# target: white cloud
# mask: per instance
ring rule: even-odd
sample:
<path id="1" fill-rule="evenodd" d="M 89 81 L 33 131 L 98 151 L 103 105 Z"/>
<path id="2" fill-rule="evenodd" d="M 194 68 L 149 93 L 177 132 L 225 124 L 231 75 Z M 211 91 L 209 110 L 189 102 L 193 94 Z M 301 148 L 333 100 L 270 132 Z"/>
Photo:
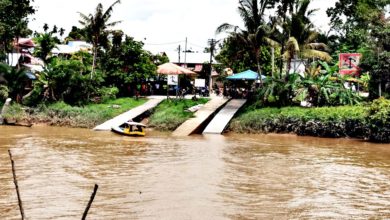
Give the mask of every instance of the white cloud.
<path id="1" fill-rule="evenodd" d="M 145 42 L 146 48 L 155 52 L 161 50 L 167 51 L 176 49 L 179 43 L 162 45 L 159 46 L 150 44 L 161 44 L 181 41 L 181 44 L 184 48 L 184 41 L 187 36 L 189 44 L 194 50 L 200 50 L 207 45 L 208 38 L 215 38 L 215 31 L 218 26 L 225 22 L 241 25 L 241 21 L 237 12 L 238 0 L 167 0 L 163 1 L 159 0 L 122 0 L 121 4 L 115 6 L 113 13 L 112 21 L 120 20 L 123 22 L 115 28 L 122 29 L 127 34 Z M 44 23 L 48 23 L 51 27 L 55 25 L 62 27 L 69 31 L 73 25 L 79 26 L 78 22 L 79 18 L 78 11 L 86 14 L 93 13 L 96 6 L 101 1 L 105 9 L 115 1 L 99 0 L 69 0 L 65 1 L 55 0 L 34 0 L 34 4 L 37 10 L 30 25 L 33 30 L 42 31 L 42 27 Z M 317 26 L 326 28 L 328 20 L 325 13 L 326 8 L 332 6 L 336 0 L 314 0 L 312 7 L 321 9 L 313 19 Z"/>

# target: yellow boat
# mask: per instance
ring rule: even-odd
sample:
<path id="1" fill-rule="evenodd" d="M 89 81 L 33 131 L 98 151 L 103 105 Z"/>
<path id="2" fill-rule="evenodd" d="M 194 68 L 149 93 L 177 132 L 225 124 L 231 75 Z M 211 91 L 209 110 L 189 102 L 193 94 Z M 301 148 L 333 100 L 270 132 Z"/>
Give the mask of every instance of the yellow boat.
<path id="1" fill-rule="evenodd" d="M 133 136 L 137 137 L 141 136 L 145 136 L 145 131 L 146 125 L 142 124 L 143 123 L 131 122 L 127 122 L 120 126 L 118 126 L 112 127 L 111 130 L 116 133 L 129 136 Z"/>

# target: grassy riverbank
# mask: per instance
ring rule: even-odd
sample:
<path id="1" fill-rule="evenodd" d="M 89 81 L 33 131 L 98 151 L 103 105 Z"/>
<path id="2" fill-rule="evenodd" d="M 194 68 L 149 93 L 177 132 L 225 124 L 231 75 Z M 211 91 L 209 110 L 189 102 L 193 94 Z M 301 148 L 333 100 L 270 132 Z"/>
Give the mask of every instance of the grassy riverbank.
<path id="1" fill-rule="evenodd" d="M 166 100 L 161 103 L 155 110 L 153 114 L 151 115 L 149 123 L 150 127 L 154 127 L 158 130 L 167 131 L 174 131 L 177 127 L 188 119 L 192 117 L 194 113 L 185 111 L 187 109 L 193 106 L 206 103 L 208 99 L 201 98 L 196 101 L 192 100 Z"/>
<path id="2" fill-rule="evenodd" d="M 110 100 L 100 104 L 91 104 L 81 107 L 71 106 L 63 102 L 59 102 L 47 105 L 40 105 L 34 108 L 26 108 L 16 104 L 14 104 L 10 107 L 5 116 L 7 118 L 11 118 L 18 121 L 26 121 L 34 123 L 43 123 L 56 126 L 64 126 L 86 128 L 91 128 L 103 122 L 144 103 L 148 100 L 144 99 L 140 99 L 136 100 L 132 98 L 121 98 L 114 100 Z"/>
<path id="3" fill-rule="evenodd" d="M 54 126 L 61 126 L 85 128 L 92 128 L 99 124 L 135 107 L 141 105 L 147 101 L 146 99 L 141 99 L 137 100 L 130 98 L 120 98 L 122 99 L 111 100 L 101 104 L 90 104 L 83 107 L 71 106 L 63 102 L 59 102 L 47 105 L 40 105 L 34 108 L 29 108 L 16 104 L 11 105 L 4 117 L 12 121 L 35 123 L 41 123 Z M 207 103 L 208 99 L 201 98 L 195 101 L 193 100 L 174 100 L 176 99 L 165 100 L 154 110 L 149 120 L 149 126 L 161 131 L 172 131 L 189 118 L 193 116 L 194 113 L 185 110 L 195 105 Z"/>
<path id="4" fill-rule="evenodd" d="M 357 137 L 361 138 L 364 136 L 365 118 L 366 107 L 362 106 L 345 106 L 341 107 L 304 108 L 298 107 L 271 108 L 253 109 L 249 108 L 232 121 L 229 129 L 236 132 L 245 133 L 294 133 L 300 135 L 306 135 L 322 137 Z"/>
<path id="5" fill-rule="evenodd" d="M 305 135 L 319 137 L 329 137 L 336 138 L 340 137 L 363 138 L 375 142 L 390 143 L 390 101 L 383 98 L 380 98 L 369 104 L 364 105 L 332 107 L 310 108 L 295 107 L 269 108 L 255 109 L 251 106 L 247 106 L 241 112 L 232 122 L 229 127 L 230 131 L 242 133 L 294 133 L 300 135 Z"/>
<path id="6" fill-rule="evenodd" d="M 335 138 L 346 137 L 366 139 L 375 142 L 390 143 L 390 100 L 381 98 L 365 105 L 311 108 L 294 107 L 272 108 L 263 108 L 257 109 L 253 106 L 245 106 L 230 124 L 228 131 L 240 133 L 291 133 L 319 137 L 330 137 Z M 8 110 L 4 117 L 13 121 L 39 123 L 44 123 L 49 125 L 75 127 L 86 128 L 91 128 L 126 111 L 144 103 L 147 100 L 143 99 L 136 100 L 129 98 L 121 98 L 123 99 L 112 100 L 102 104 L 92 104 L 81 107 L 70 106 L 62 102 L 46 105 L 40 105 L 35 108 L 25 108 L 14 103 Z M 181 124 L 188 119 L 192 117 L 194 113 L 185 110 L 196 105 L 206 103 L 208 99 L 200 99 L 196 101 L 190 100 L 165 100 L 153 110 L 150 116 L 148 125 L 156 130 L 167 131 L 173 131 Z"/>

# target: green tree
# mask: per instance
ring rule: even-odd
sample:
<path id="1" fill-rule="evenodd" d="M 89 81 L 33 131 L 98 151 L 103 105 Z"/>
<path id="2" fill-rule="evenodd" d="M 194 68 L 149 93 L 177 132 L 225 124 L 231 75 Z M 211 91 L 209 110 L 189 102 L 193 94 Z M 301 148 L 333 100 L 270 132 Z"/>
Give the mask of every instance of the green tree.
<path id="1" fill-rule="evenodd" d="M 91 78 L 92 78 L 95 71 L 96 61 L 99 47 L 100 47 L 102 42 L 107 41 L 107 29 L 114 26 L 121 22 L 119 21 L 113 22 L 109 22 L 113 11 L 113 7 L 120 2 L 120 0 L 116 0 L 105 12 L 102 5 L 100 2 L 97 6 L 94 14 L 89 14 L 88 16 L 82 13 L 79 13 L 81 18 L 80 23 L 85 28 L 88 39 L 92 42 L 93 48 L 93 61 L 92 65 Z"/>
<path id="2" fill-rule="evenodd" d="M 280 42 L 281 48 L 281 54 L 285 54 L 285 44 L 288 40 L 289 38 L 289 34 L 286 27 L 286 20 L 288 16 L 288 13 L 291 13 L 295 4 L 296 0 L 281 0 L 278 6 L 277 7 L 277 16 L 279 16 L 275 18 L 275 22 L 280 22 L 282 27 L 282 31 L 281 32 L 277 31 L 275 31 L 274 36 L 277 41 Z M 280 72 L 282 72 L 283 66 L 283 62 L 280 62 L 279 69 Z"/>
<path id="3" fill-rule="evenodd" d="M 100 87 L 104 80 L 100 71 L 96 71 L 96 73 L 92 79 L 90 78 L 89 74 L 91 70 L 92 57 L 89 53 L 81 51 L 73 55 L 70 59 L 53 58 L 50 63 L 46 66 L 44 71 L 38 76 L 38 80 L 34 81 L 34 92 L 30 95 L 33 100 L 28 101 L 32 103 L 42 100 L 45 101 L 63 101 L 69 104 L 81 105 L 89 102 L 91 97 L 98 93 Z"/>
<path id="4" fill-rule="evenodd" d="M 134 83 L 145 81 L 154 76 L 155 76 L 157 67 L 156 68 L 155 59 L 156 57 L 151 54 L 143 49 L 143 42 L 135 41 L 132 37 L 126 36 L 123 42 L 118 38 L 117 43 L 121 42 L 122 44 L 115 46 L 114 42 L 111 49 L 105 56 L 102 60 L 102 66 L 105 71 L 106 78 L 105 79 L 105 86 L 115 86 L 120 89 L 121 92 L 120 95 L 123 95 L 126 90 L 128 85 Z"/>
<path id="5" fill-rule="evenodd" d="M 30 5 L 31 1 L 29 0 L 1 0 L 0 3 L 0 55 L 4 56 L 4 55 L 12 50 L 12 43 L 14 39 L 18 40 L 20 36 L 21 37 L 28 36 L 32 32 L 27 28 L 28 22 L 28 16 L 35 13 L 34 8 Z"/>
<path id="6" fill-rule="evenodd" d="M 291 65 L 291 61 L 293 58 L 320 59 L 329 62 L 333 58 L 325 51 L 329 48 L 323 43 L 317 42 L 318 32 L 313 30 L 314 26 L 310 20 L 310 16 L 311 16 L 318 10 L 316 9 L 309 10 L 309 6 L 312 0 L 301 0 L 294 3 L 291 16 L 287 18 L 284 27 L 285 32 L 288 33 L 289 38 L 285 44 L 286 45 L 285 50 L 283 54 L 283 58 L 287 61 L 287 72 L 289 72 Z"/>
<path id="7" fill-rule="evenodd" d="M 217 29 L 217 34 L 226 31 L 230 31 L 230 37 L 239 44 L 246 46 L 240 47 L 240 49 L 249 51 L 249 57 L 254 57 L 255 63 L 257 67 L 257 71 L 260 73 L 262 72 L 260 60 L 261 60 L 261 46 L 274 43 L 269 37 L 272 31 L 271 27 L 266 23 L 265 18 L 265 14 L 266 10 L 272 8 L 274 5 L 274 1 L 270 0 L 260 0 L 259 2 L 256 0 L 240 0 L 238 10 L 241 17 L 244 23 L 245 29 L 241 29 L 237 26 L 232 25 L 227 23 L 220 25 Z"/>
<path id="8" fill-rule="evenodd" d="M 87 39 L 86 34 L 87 36 L 86 31 L 85 29 L 81 29 L 75 26 L 72 26 L 71 30 L 68 35 L 65 39 L 65 41 L 77 40 L 81 40 L 86 41 Z"/>
<path id="9" fill-rule="evenodd" d="M 41 33 L 35 33 L 34 42 L 37 43 L 37 47 L 35 47 L 34 54 L 40 58 L 45 62 L 47 62 L 52 49 L 55 48 L 56 44 L 60 44 L 60 40 L 55 36 L 53 36 L 53 35 L 58 32 L 54 30 L 56 26 L 53 26 L 53 31 L 49 32 Z"/>

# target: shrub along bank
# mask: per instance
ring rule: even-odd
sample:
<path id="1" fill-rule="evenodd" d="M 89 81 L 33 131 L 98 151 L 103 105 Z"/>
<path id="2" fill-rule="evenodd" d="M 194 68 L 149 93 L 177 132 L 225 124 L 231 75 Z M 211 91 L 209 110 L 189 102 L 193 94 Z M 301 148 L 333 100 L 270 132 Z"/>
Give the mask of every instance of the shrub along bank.
<path id="1" fill-rule="evenodd" d="M 367 105 L 332 107 L 310 108 L 292 107 L 255 109 L 250 106 L 244 109 L 238 117 L 233 120 L 229 127 L 229 130 L 241 133 L 294 133 L 300 135 L 306 135 L 318 137 L 340 137 L 363 138 L 376 142 L 381 142 L 386 143 L 390 142 L 390 101 L 383 98 L 374 101 L 371 105 Z"/>

